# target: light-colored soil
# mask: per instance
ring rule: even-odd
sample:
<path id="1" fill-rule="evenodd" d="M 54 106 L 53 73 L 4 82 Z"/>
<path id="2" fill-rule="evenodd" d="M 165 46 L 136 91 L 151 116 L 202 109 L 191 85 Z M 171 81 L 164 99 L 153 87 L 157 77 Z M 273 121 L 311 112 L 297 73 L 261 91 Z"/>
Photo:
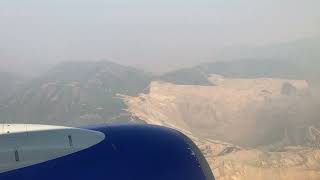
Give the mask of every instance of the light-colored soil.
<path id="1" fill-rule="evenodd" d="M 262 130 L 258 128 L 264 127 L 264 123 L 271 117 L 276 120 L 278 114 L 289 107 L 294 110 L 293 105 L 309 96 L 309 86 L 306 81 L 300 80 L 270 79 L 266 78 L 256 79 L 230 79 L 213 74 L 209 79 L 215 86 L 178 85 L 161 82 L 151 82 L 148 93 L 134 97 L 122 96 L 128 107 L 128 111 L 133 118 L 138 118 L 148 123 L 174 128 L 188 135 L 200 148 L 206 157 L 217 179 L 224 180 L 233 180 L 242 179 L 247 180 L 266 179 L 320 179 L 320 151 L 317 147 L 297 146 L 288 147 L 296 137 L 290 135 L 291 125 L 284 129 L 283 138 L 275 142 L 259 134 Z M 316 142 L 318 137 L 312 133 L 310 137 Z M 266 129 L 275 128 L 266 122 Z M 276 147 L 277 151 L 271 151 L 269 146 Z M 302 124 L 305 122 L 296 122 Z M 259 144 L 260 146 L 253 146 Z"/>

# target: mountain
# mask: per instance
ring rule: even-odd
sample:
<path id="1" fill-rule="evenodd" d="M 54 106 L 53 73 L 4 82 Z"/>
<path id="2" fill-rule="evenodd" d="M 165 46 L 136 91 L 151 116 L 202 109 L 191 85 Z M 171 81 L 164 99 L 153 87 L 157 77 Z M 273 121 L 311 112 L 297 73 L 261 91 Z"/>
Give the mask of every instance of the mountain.
<path id="1" fill-rule="evenodd" d="M 222 61 L 203 64 L 195 67 L 182 69 L 164 74 L 156 77 L 137 69 L 105 61 L 95 62 L 69 62 L 60 64 L 39 77 L 28 81 L 21 81 L 14 75 L 5 73 L 0 76 L 0 121 L 14 123 L 34 123 L 79 126 L 90 124 L 114 122 L 142 121 L 146 123 L 166 126 L 183 132 L 195 141 L 205 155 L 218 179 L 320 179 L 320 125 L 319 121 L 320 97 L 319 77 L 320 61 L 318 47 L 319 39 L 312 38 L 283 44 L 254 48 L 237 48 L 229 51 L 220 57 Z"/>
<path id="2" fill-rule="evenodd" d="M 4 72 L 0 72 L 0 103 L 6 98 L 8 98 L 13 91 L 17 90 L 22 83 L 27 80 L 22 78 L 17 75 L 10 73 Z"/>
<path id="3" fill-rule="evenodd" d="M 118 98 L 118 94 L 134 95 L 143 90 L 149 84 L 150 78 L 149 74 L 134 68 L 128 67 L 105 61 L 98 62 L 69 62 L 58 65 L 42 76 L 32 80 L 26 84 L 4 102 L 6 108 L 0 110 L 2 122 L 20 122 L 67 125 L 78 126 L 82 125 L 99 123 L 128 121 L 127 117 L 124 110 L 126 105 Z"/>
<path id="4" fill-rule="evenodd" d="M 319 68 L 320 70 L 320 52 L 319 50 L 320 38 L 309 38 L 286 43 L 261 47 L 251 48 L 240 47 L 234 48 L 229 48 L 223 52 L 218 56 L 220 61 L 202 64 L 195 67 L 182 69 L 167 73 L 159 77 L 158 80 L 175 83 L 175 84 L 204 85 L 211 85 L 207 78 L 208 78 L 210 74 L 220 74 L 227 77 L 250 78 L 266 77 L 275 78 L 304 79 L 318 83 L 318 78 L 320 75 Z"/>
<path id="5" fill-rule="evenodd" d="M 253 147 L 275 145 L 280 148 L 284 145 L 289 146 L 301 145 L 306 146 L 313 144 L 312 133 L 309 132 L 310 128 L 320 129 L 320 124 L 317 119 L 320 115 L 316 109 L 320 107 L 320 102 L 315 95 L 311 94 L 308 82 L 303 80 L 276 79 L 268 78 L 241 79 L 237 78 L 226 78 L 219 75 L 211 75 L 209 80 L 215 84 L 214 86 L 182 85 L 160 82 L 152 82 L 148 93 L 138 95 L 140 96 L 125 99 L 130 113 L 138 118 L 148 122 L 160 122 L 168 126 L 178 127 L 200 136 L 212 139 L 219 140 L 247 147 Z"/>
<path id="6" fill-rule="evenodd" d="M 230 78 L 219 75 L 211 75 L 207 80 L 215 85 L 179 85 L 171 83 L 154 81 L 149 85 L 149 90 L 136 96 L 122 96 L 128 107 L 127 111 L 131 114 L 132 118 L 140 119 L 150 124 L 154 124 L 176 129 L 188 135 L 201 149 L 209 163 L 217 179 L 226 180 L 237 180 L 276 179 L 280 180 L 291 179 L 320 179 L 320 125 L 319 121 L 320 95 L 313 92 L 307 81 L 275 78 Z"/>
<path id="7" fill-rule="evenodd" d="M 228 77 L 249 78 L 267 77 L 272 78 L 272 77 L 285 78 L 299 78 L 303 79 L 302 76 L 300 66 L 297 64 L 288 62 L 273 60 L 259 60 L 249 59 L 251 60 L 246 60 L 227 62 L 216 62 L 204 64 L 191 68 L 178 70 L 176 71 L 167 73 L 159 77 L 158 80 L 184 85 L 213 85 L 207 78 L 212 74 L 218 74 L 223 75 Z"/>

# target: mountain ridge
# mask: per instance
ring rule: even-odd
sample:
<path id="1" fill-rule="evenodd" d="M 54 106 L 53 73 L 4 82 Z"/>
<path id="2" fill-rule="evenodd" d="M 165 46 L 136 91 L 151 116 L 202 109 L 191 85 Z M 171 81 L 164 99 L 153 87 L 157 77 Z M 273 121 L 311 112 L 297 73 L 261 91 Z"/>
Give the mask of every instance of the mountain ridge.
<path id="1" fill-rule="evenodd" d="M 34 79 L 28 82 L 21 88 L 4 101 L 1 102 L 7 107 L 0 110 L 2 122 L 16 122 L 41 123 L 78 126 L 88 124 L 103 123 L 110 122 L 123 121 L 127 122 L 128 120 L 123 110 L 125 107 L 123 103 L 117 96 L 118 93 L 133 95 L 141 91 L 148 85 L 150 77 L 147 73 L 134 68 L 128 67 L 105 61 L 98 62 L 84 62 L 80 63 L 70 62 L 59 65 L 54 68 L 43 76 Z"/>

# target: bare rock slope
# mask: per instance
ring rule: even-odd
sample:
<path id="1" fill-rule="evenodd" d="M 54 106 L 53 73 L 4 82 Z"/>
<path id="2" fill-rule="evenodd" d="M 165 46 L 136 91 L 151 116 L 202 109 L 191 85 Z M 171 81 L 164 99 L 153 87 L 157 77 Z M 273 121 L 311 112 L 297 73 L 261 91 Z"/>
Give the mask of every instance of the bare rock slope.
<path id="1" fill-rule="evenodd" d="M 212 75 L 209 79 L 215 86 L 178 85 L 161 82 L 152 82 L 147 93 L 135 97 L 123 96 L 124 99 L 133 118 L 139 118 L 150 124 L 155 124 L 174 128 L 183 132 L 193 139 L 204 153 L 217 179 L 320 179 L 320 153 L 317 142 L 319 141 L 318 125 L 314 118 L 319 116 L 311 115 L 306 118 L 300 118 L 298 114 L 304 114 L 306 110 L 301 107 L 315 106 L 311 103 L 302 103 L 307 99 L 311 99 L 308 82 L 301 80 L 271 79 L 264 78 L 254 79 L 231 79 L 216 75 Z"/>

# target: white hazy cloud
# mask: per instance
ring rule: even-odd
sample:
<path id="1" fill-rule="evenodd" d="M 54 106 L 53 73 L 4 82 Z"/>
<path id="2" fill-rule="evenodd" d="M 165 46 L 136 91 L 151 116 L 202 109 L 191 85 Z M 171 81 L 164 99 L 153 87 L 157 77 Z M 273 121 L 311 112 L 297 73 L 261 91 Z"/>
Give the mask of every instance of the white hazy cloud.
<path id="1" fill-rule="evenodd" d="M 110 59 L 123 64 L 139 66 L 148 70 L 161 71 L 183 66 L 195 64 L 199 62 L 212 60 L 216 52 L 225 47 L 242 45 L 251 46 L 284 42 L 306 37 L 317 35 L 319 30 L 320 18 L 320 1 L 316 0 L 240 0 L 160 0 L 156 1 L 148 0 L 85 0 L 0 0 L 0 70 L 17 71 L 35 71 L 61 61 L 72 60 L 91 60 Z"/>

